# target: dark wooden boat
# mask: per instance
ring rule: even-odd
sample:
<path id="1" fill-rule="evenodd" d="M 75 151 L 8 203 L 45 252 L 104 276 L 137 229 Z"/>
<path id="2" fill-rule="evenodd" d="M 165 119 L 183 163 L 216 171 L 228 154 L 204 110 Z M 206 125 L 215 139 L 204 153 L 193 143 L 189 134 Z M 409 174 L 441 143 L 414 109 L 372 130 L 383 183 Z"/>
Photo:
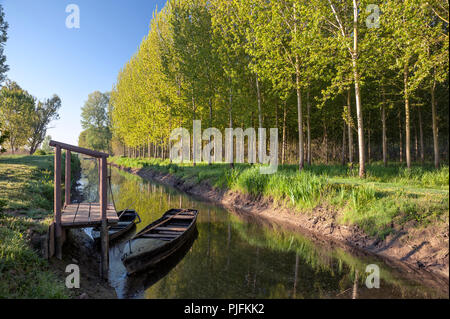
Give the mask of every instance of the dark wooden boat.
<path id="1" fill-rule="evenodd" d="M 126 210 L 118 212 L 119 219 L 118 223 L 114 225 L 109 227 L 109 240 L 112 241 L 120 237 L 132 229 L 135 225 L 136 218 L 140 220 L 139 216 L 136 211 L 131 209 Z M 94 240 L 98 241 L 101 235 L 100 228 L 96 227 L 92 229 L 91 234 Z"/>
<path id="2" fill-rule="evenodd" d="M 195 227 L 193 234 L 187 240 L 178 250 L 162 261 L 153 267 L 144 269 L 146 270 L 126 277 L 123 289 L 124 298 L 128 299 L 131 298 L 135 298 L 136 294 L 146 290 L 163 278 L 179 264 L 187 254 L 189 252 L 198 236 L 197 228 Z"/>
<path id="3" fill-rule="evenodd" d="M 172 209 L 168 211 L 159 219 L 147 226 L 138 233 L 125 245 L 122 260 L 129 274 L 131 274 L 154 267 L 164 260 L 171 256 L 187 242 L 195 232 L 196 228 L 196 222 L 198 211 L 191 209 Z"/>

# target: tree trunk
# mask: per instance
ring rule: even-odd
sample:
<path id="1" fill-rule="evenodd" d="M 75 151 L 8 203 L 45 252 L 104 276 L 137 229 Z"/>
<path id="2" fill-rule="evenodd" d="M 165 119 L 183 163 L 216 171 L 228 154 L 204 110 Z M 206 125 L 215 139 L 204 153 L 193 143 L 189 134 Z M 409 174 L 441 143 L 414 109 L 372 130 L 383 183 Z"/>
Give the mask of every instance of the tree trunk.
<path id="1" fill-rule="evenodd" d="M 399 124 L 399 160 L 401 164 L 403 161 L 403 139 L 401 121 L 401 111 L 400 109 L 398 114 Z"/>
<path id="2" fill-rule="evenodd" d="M 420 107 L 418 108 L 419 124 L 419 131 L 420 149 L 420 160 L 422 165 L 424 165 L 425 157 L 424 159 L 425 154 L 424 149 L 423 130 L 423 125 L 421 111 Z"/>
<path id="3" fill-rule="evenodd" d="M 309 90 L 308 88 L 307 95 L 307 164 L 310 165 L 311 165 L 312 161 L 311 154 L 311 139 L 310 120 L 311 111 L 310 94 Z"/>
<path id="4" fill-rule="evenodd" d="M 346 151 L 345 153 L 346 145 L 346 124 L 344 120 L 343 126 L 342 143 L 342 153 L 341 162 L 344 167 L 346 163 Z"/>
<path id="5" fill-rule="evenodd" d="M 212 128 L 212 101 L 210 97 L 209 100 L 209 127 Z M 211 154 L 209 154 L 210 156 L 208 156 L 208 165 L 209 165 L 213 164 L 211 162 Z M 209 138 L 209 143 L 211 143 L 211 134 Z M 214 148 L 214 152 L 217 152 L 216 148 L 215 150 Z M 215 154 L 214 155 L 215 157 Z"/>
<path id="6" fill-rule="evenodd" d="M 14 156 L 15 153 L 15 149 L 14 140 L 11 138 L 10 137 L 10 142 L 11 152 Z"/>
<path id="7" fill-rule="evenodd" d="M 303 129 L 303 121 L 302 106 L 302 102 L 300 84 L 300 72 L 299 57 L 297 54 L 295 57 L 296 87 L 297 97 L 298 125 L 299 145 L 299 172 L 304 168 L 304 152 Z M 294 37 L 297 33 L 297 21 L 294 21 Z M 294 2 L 294 20 L 297 20 L 297 12 Z"/>
<path id="8" fill-rule="evenodd" d="M 371 161 L 371 130 L 369 126 L 368 131 L 368 162 L 370 165 Z M 370 115 L 369 117 L 369 124 L 370 122 Z"/>
<path id="9" fill-rule="evenodd" d="M 417 125 L 415 125 L 414 128 L 414 141 L 415 145 L 414 150 L 414 161 L 416 161 L 417 163 L 418 157 L 418 153 L 419 149 L 418 142 L 417 129 Z"/>
<path id="10" fill-rule="evenodd" d="M 404 83 L 405 115 L 405 143 L 406 163 L 408 168 L 411 168 L 411 148 L 410 141 L 411 143 L 410 136 L 410 113 L 408 85 L 408 67 L 407 63 L 405 63 L 404 70 Z"/>
<path id="11" fill-rule="evenodd" d="M 383 105 L 381 109 L 382 127 L 382 145 L 383 159 L 383 163 L 384 167 L 387 167 L 387 147 L 386 128 L 386 121 L 385 106 Z"/>
<path id="12" fill-rule="evenodd" d="M 286 154 L 286 133 L 286 121 L 287 113 L 286 104 L 286 100 L 284 101 L 283 116 L 283 138 L 282 145 L 282 164 L 286 163 L 285 162 Z"/>
<path id="13" fill-rule="evenodd" d="M 278 103 L 276 103 L 275 106 L 275 127 L 278 128 Z"/>
<path id="14" fill-rule="evenodd" d="M 353 47 L 352 58 L 353 70 L 355 86 L 355 94 L 357 115 L 358 133 L 359 155 L 359 177 L 364 179 L 366 175 L 365 160 L 365 147 L 364 138 L 363 119 L 363 115 L 361 102 L 359 77 L 358 62 L 358 8 L 357 1 L 353 0 L 353 9 L 354 13 L 353 30 L 354 45 Z"/>
<path id="15" fill-rule="evenodd" d="M 353 133 L 351 123 L 352 125 L 351 110 L 351 93 L 350 88 L 347 93 L 347 117 L 348 137 L 349 157 L 349 162 L 352 167 L 353 167 Z"/>
<path id="16" fill-rule="evenodd" d="M 151 158 L 151 144 L 149 139 L 148 141 L 148 148 L 147 153 L 148 151 L 148 157 Z"/>
<path id="17" fill-rule="evenodd" d="M 230 80 L 230 86 L 229 103 L 229 120 L 230 128 L 233 128 L 232 111 L 232 94 L 231 77 Z M 234 163 L 232 158 L 230 165 L 230 168 L 234 168 Z"/>
<path id="18" fill-rule="evenodd" d="M 327 130 L 326 123 L 324 120 L 323 125 L 323 141 L 325 152 L 325 161 L 327 165 L 328 163 L 328 145 Z"/>
<path id="19" fill-rule="evenodd" d="M 262 119 L 261 102 L 261 96 L 259 84 L 259 78 L 257 73 L 256 76 L 256 80 L 257 98 L 258 110 L 258 114 L 259 128 L 261 128 L 263 127 L 262 123 Z"/>
<path id="20" fill-rule="evenodd" d="M 298 55 L 296 58 L 296 71 L 297 101 L 298 114 L 299 146 L 299 170 L 301 171 L 304 167 L 304 151 L 303 132 L 303 128 L 302 101 L 301 97 L 300 80 L 300 72 L 298 62 Z"/>
<path id="21" fill-rule="evenodd" d="M 194 136 L 193 135 L 195 134 L 192 134 L 192 148 L 193 152 L 192 156 L 193 166 L 196 166 L 196 161 L 195 154 L 197 146 L 197 142 Z M 192 98 L 193 116 L 193 122 L 196 118 L 196 107 L 194 93 L 192 93 Z"/>
<path id="22" fill-rule="evenodd" d="M 433 139 L 434 155 L 434 160 L 435 168 L 438 169 L 439 167 L 439 154 L 438 133 L 438 128 L 436 112 L 436 107 L 435 92 L 436 82 L 434 78 L 431 86 L 431 90 L 432 122 Z"/>

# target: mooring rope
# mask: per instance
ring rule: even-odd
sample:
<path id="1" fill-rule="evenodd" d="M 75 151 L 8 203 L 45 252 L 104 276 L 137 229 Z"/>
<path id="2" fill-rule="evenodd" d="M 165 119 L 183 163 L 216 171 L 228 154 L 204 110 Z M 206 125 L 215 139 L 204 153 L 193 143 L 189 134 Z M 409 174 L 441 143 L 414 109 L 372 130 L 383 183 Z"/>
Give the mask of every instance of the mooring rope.
<path id="1" fill-rule="evenodd" d="M 111 184 L 111 174 L 112 176 L 111 168 L 111 164 L 109 164 L 109 171 L 108 180 L 109 188 L 111 195 L 112 202 L 115 210 L 117 214 L 117 209 L 115 203 L 114 197 Z"/>
<path id="2" fill-rule="evenodd" d="M 109 174 L 108 178 L 109 182 L 109 188 L 111 195 L 112 203 L 117 214 L 118 212 L 115 202 L 111 184 L 111 175 L 112 177 L 111 168 L 111 164 L 109 164 L 110 171 Z M 119 215 L 118 216 L 119 219 L 125 213 L 136 203 L 136 199 L 135 199 L 130 206 L 123 210 L 121 214 Z M 139 223 L 142 221 L 138 213 L 135 210 L 135 213 L 137 216 L 139 220 L 138 223 Z"/>

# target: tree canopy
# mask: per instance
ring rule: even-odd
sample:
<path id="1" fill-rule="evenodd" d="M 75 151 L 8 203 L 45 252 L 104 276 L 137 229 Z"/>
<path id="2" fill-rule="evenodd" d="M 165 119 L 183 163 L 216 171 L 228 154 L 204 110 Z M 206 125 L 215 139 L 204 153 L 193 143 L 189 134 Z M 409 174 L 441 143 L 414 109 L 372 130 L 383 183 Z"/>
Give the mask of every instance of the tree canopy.
<path id="1" fill-rule="evenodd" d="M 132 58 L 121 70 L 111 95 L 112 135 L 127 148 L 131 148 L 134 153 L 154 155 L 167 156 L 169 145 L 168 136 L 173 128 L 181 126 L 191 129 L 193 119 L 200 119 L 221 130 L 230 127 L 274 127 L 282 129 L 281 157 L 296 158 L 300 169 L 313 161 L 359 161 L 359 176 L 365 177 L 365 162 L 380 158 L 405 160 L 409 167 L 418 150 L 423 154 L 427 144 L 417 141 L 432 138 L 436 165 L 448 150 L 443 133 L 438 136 L 438 128 L 445 129 L 448 123 L 448 2 L 411 0 L 399 1 L 334 0 L 324 1 L 285 0 L 281 1 L 245 0 L 170 0 L 161 11 L 153 13 L 149 32 Z M 439 143 L 445 148 L 439 152 Z"/>
<path id="2" fill-rule="evenodd" d="M 3 139 L 7 141 L 12 154 L 20 148 L 26 146 L 29 150 L 30 154 L 34 153 L 44 139 L 50 122 L 59 118 L 58 112 L 61 105 L 61 100 L 56 94 L 50 99 L 43 101 L 39 101 L 15 82 L 8 80 L 4 86 L 0 89 L 0 123 L 2 123 L 2 129 L 8 134 Z"/>
<path id="3" fill-rule="evenodd" d="M 3 7 L 0 3 L 0 85 L 3 83 L 6 78 L 6 73 L 9 69 L 9 67 L 6 63 L 6 57 L 4 54 L 4 46 L 7 40 L 7 30 L 9 26 L 5 19 L 5 15 L 3 9 Z"/>
<path id="4" fill-rule="evenodd" d="M 110 126 L 110 92 L 103 93 L 98 91 L 89 94 L 87 101 L 81 109 L 81 125 L 84 130 L 79 137 L 79 146 L 85 147 L 97 150 L 106 151 L 110 150 L 111 131 Z"/>

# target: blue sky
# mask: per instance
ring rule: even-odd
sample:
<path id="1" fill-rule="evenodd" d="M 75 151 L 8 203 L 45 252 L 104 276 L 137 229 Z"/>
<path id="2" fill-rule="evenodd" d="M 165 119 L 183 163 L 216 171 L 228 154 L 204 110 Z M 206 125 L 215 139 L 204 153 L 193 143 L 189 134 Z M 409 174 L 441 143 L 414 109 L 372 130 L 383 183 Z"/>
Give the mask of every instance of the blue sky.
<path id="1" fill-rule="evenodd" d="M 4 8 L 6 19 L 9 24 L 8 39 L 5 48 L 5 52 L 10 70 L 7 75 L 9 79 L 16 81 L 20 86 L 39 99 L 49 98 L 56 93 L 63 100 L 59 120 L 52 123 L 48 133 L 56 140 L 76 145 L 81 128 L 80 121 L 81 108 L 86 100 L 89 93 L 96 91 L 109 91 L 115 82 L 120 69 L 136 51 L 141 41 L 147 34 L 152 14 L 157 6 L 159 11 L 165 4 L 165 0 L 38 0 L 0 0 Z M 77 4 L 80 10 L 80 29 L 70 29 L 66 28 L 66 19 L 69 14 L 65 12 L 68 4 Z"/>

